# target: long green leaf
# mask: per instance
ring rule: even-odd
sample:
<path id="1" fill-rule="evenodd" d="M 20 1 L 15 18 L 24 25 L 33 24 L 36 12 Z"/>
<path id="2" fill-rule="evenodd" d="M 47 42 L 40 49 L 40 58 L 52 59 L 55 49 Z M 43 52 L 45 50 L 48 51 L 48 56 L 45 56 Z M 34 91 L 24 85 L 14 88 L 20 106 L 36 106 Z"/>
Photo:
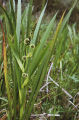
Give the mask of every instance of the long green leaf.
<path id="1" fill-rule="evenodd" d="M 25 112 L 23 118 L 24 120 L 24 118 L 29 119 L 33 106 L 39 91 L 41 85 L 44 78 L 46 74 L 48 63 L 49 59 L 49 55 L 50 55 L 48 51 L 46 51 L 46 53 L 38 69 L 38 72 L 35 79 L 34 80 L 33 85 L 32 83 L 33 88 L 32 86 L 32 92 L 30 96 L 29 101 L 26 106 Z"/>
<path id="2" fill-rule="evenodd" d="M 21 21 L 21 0 L 18 0 L 18 4 L 17 13 L 17 19 L 16 30 L 17 42 L 17 46 L 19 49 L 20 37 L 20 33 Z"/>
<path id="3" fill-rule="evenodd" d="M 13 2 L 14 1 L 10 0 L 11 12 L 12 17 L 14 26 L 15 29 L 16 23 L 15 14 L 13 6 Z"/>
<path id="4" fill-rule="evenodd" d="M 4 71 L 4 75 L 6 88 L 8 98 L 9 110 L 9 115 L 11 119 L 12 115 L 12 104 L 10 102 L 11 98 L 10 89 L 8 78 L 8 74 L 7 65 L 7 53 L 6 46 L 5 35 L 3 27 L 2 21 L 0 21 L 2 31 L 3 37 L 3 59 Z"/>
<path id="5" fill-rule="evenodd" d="M 37 24 L 34 32 L 33 39 L 32 39 L 30 44 L 34 44 L 35 45 L 37 38 L 40 27 L 42 20 L 42 19 L 44 15 L 47 4 L 46 4 L 43 10 L 42 11 L 41 15 L 40 16 Z"/>
<path id="6" fill-rule="evenodd" d="M 8 20 L 10 29 L 12 34 L 14 33 L 14 28 L 10 17 L 5 9 L 0 5 L 0 7 L 5 14 Z"/>
<path id="7" fill-rule="evenodd" d="M 38 65 L 40 61 L 40 57 L 41 58 L 43 57 L 39 55 L 41 52 L 50 34 L 51 30 L 53 27 L 57 14 L 58 13 L 56 13 L 53 18 L 50 22 L 46 30 L 46 31 L 40 41 L 40 46 L 39 44 L 38 48 L 35 53 L 33 57 L 32 62 L 29 67 L 29 74 L 31 75 Z"/>
<path id="8" fill-rule="evenodd" d="M 11 48 L 13 54 L 20 68 L 22 72 L 24 72 L 24 68 L 22 63 L 19 57 L 18 52 L 19 51 L 16 51 L 12 43 L 11 42 L 9 38 L 8 40 L 10 41 L 8 41 Z"/>
<path id="9" fill-rule="evenodd" d="M 75 1 L 73 5 L 66 16 L 65 17 L 62 24 L 61 31 L 60 29 L 59 33 L 60 35 L 63 29 L 67 23 L 69 19 L 74 8 L 77 3 L 78 0 L 75 0 Z"/>
<path id="10" fill-rule="evenodd" d="M 30 0 L 29 5 L 28 13 L 27 26 L 27 31 L 26 35 L 28 39 L 30 31 L 30 24 L 31 26 L 30 22 L 31 23 L 32 12 L 32 8 L 33 0 Z"/>

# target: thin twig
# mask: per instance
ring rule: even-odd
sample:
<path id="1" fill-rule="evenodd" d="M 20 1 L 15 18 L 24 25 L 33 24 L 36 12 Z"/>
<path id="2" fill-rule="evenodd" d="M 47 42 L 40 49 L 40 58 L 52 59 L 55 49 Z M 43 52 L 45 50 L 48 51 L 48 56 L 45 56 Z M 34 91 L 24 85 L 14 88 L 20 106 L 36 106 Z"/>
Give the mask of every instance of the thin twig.
<path id="1" fill-rule="evenodd" d="M 60 87 L 60 85 L 56 82 L 49 76 L 49 78 L 56 86 L 61 88 L 63 92 L 71 99 L 74 97 L 65 90 L 65 89 Z M 78 110 L 78 104 L 77 106 L 72 102 L 69 100 L 68 101 L 74 108 Z"/>
<path id="2" fill-rule="evenodd" d="M 40 117 L 44 116 L 49 117 L 60 117 L 60 114 L 50 114 L 44 113 L 42 114 L 32 114 L 31 117 Z"/>
<path id="3" fill-rule="evenodd" d="M 78 110 L 78 106 L 76 106 L 73 102 L 69 101 L 69 102 L 74 108 Z"/>
<path id="4" fill-rule="evenodd" d="M 47 76 L 46 84 L 49 84 L 48 83 L 48 79 L 53 65 L 53 63 L 51 63 Z M 48 91 L 48 85 L 47 85 L 46 91 L 48 94 L 49 89 Z"/>
<path id="5" fill-rule="evenodd" d="M 49 76 L 49 79 L 58 87 L 60 87 L 65 94 L 70 98 L 73 98 L 71 94 L 70 94 L 63 88 L 61 88 L 62 87 Z"/>
<path id="6" fill-rule="evenodd" d="M 51 83 L 52 82 L 47 82 L 47 83 L 43 85 L 40 89 L 40 92 L 44 90 L 43 89 Z"/>

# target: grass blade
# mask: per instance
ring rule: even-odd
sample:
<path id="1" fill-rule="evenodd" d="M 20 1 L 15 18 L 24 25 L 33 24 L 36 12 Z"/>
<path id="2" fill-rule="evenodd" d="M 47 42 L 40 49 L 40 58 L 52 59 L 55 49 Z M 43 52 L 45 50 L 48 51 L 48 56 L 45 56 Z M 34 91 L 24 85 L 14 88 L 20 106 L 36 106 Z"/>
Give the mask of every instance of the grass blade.
<path id="1" fill-rule="evenodd" d="M 20 68 L 22 72 L 24 72 L 24 68 L 22 63 L 19 57 L 18 52 L 19 51 L 16 51 L 13 45 L 14 44 L 12 44 L 10 39 L 8 39 L 9 44 L 11 48 L 13 54 Z"/>
<path id="2" fill-rule="evenodd" d="M 6 75 L 8 75 L 7 66 L 7 60 L 6 47 L 5 39 L 5 35 L 3 27 L 1 20 L 0 22 L 3 35 L 3 58 L 4 72 L 5 82 L 7 93 L 8 98 L 9 110 L 9 115 L 11 119 L 12 113 L 12 109 L 11 102 L 9 101 L 11 101 L 10 88 L 8 80 L 8 76 Z"/>
<path id="3" fill-rule="evenodd" d="M 23 118 L 24 120 L 24 118 L 29 119 L 30 117 L 30 115 L 32 111 L 33 106 L 39 91 L 41 85 L 44 78 L 46 74 L 48 64 L 49 58 L 49 52 L 46 51 L 46 52 L 40 65 L 38 69 L 38 72 L 36 77 L 34 81 L 33 80 L 32 88 L 32 92 L 30 96 L 29 101 L 26 106 L 25 112 Z M 47 59 L 47 60 L 46 61 L 46 59 Z"/>
<path id="4" fill-rule="evenodd" d="M 75 0 L 74 4 L 73 5 L 68 13 L 65 17 L 63 21 L 61 29 L 59 33 L 60 35 L 63 29 L 67 23 L 69 19 L 74 8 L 77 3 L 78 0 Z"/>
<path id="5" fill-rule="evenodd" d="M 28 39 L 30 31 L 30 26 L 32 14 L 32 8 L 33 0 L 30 0 L 29 5 L 28 13 L 27 26 L 27 31 L 26 36 Z"/>
<path id="6" fill-rule="evenodd" d="M 43 10 L 42 11 L 41 15 L 40 16 L 37 24 L 34 32 L 33 39 L 31 40 L 31 44 L 34 44 L 35 45 L 37 38 L 40 27 L 42 20 L 42 19 L 44 15 L 47 4 L 46 4 Z"/>
<path id="7" fill-rule="evenodd" d="M 38 66 L 40 59 L 41 58 L 43 57 L 39 55 L 41 52 L 45 44 L 45 43 L 47 40 L 50 34 L 52 27 L 53 29 L 54 22 L 56 18 L 57 13 L 56 13 L 53 18 L 50 22 L 46 30 L 46 31 L 40 41 L 40 46 L 39 44 L 38 48 L 35 53 L 33 57 L 32 62 L 29 67 L 29 70 L 30 76 L 36 68 L 36 66 Z"/>
<path id="8" fill-rule="evenodd" d="M 12 34 L 14 33 L 14 29 L 11 19 L 5 9 L 0 5 L 0 7 L 5 14 L 8 20 L 10 29 Z"/>
<path id="9" fill-rule="evenodd" d="M 18 4 L 17 13 L 17 21 L 16 30 L 17 42 L 17 46 L 19 50 L 19 48 L 20 37 L 20 33 L 21 21 L 21 0 L 18 0 Z"/>

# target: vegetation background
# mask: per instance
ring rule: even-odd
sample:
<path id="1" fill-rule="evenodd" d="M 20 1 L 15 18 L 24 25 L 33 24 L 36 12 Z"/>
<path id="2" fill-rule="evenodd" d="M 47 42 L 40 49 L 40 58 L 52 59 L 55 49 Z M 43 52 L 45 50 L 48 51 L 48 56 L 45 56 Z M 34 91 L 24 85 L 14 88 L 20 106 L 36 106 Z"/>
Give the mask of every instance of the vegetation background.
<path id="1" fill-rule="evenodd" d="M 4 1 L 0 1 L 0 120 L 58 120 L 79 120 L 79 25 L 79 1 L 67 0 L 66 1 L 62 0 L 61 1 L 57 0 L 48 0 L 48 4 L 45 0 L 22 0 L 24 1 L 18 0 L 17 1 L 13 0 L 6 1 L 2 0 Z"/>

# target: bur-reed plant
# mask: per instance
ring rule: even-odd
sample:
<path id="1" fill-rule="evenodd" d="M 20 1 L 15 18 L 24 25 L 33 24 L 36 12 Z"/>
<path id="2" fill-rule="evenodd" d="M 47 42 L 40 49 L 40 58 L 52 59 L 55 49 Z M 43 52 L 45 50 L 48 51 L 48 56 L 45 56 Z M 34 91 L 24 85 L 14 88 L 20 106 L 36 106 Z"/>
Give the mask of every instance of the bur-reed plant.
<path id="1" fill-rule="evenodd" d="M 57 48 L 55 57 L 54 61 L 54 65 L 56 65 L 60 57 L 62 49 L 63 42 L 65 42 L 68 33 L 66 29 L 67 23 L 74 7 L 77 1 L 78 0 L 76 0 L 74 4 L 66 16 L 65 15 L 65 10 L 57 26 L 56 30 L 53 29 L 57 14 L 58 13 L 55 14 L 50 22 L 47 27 L 45 33 L 44 31 L 43 36 L 39 36 L 40 28 L 42 20 L 43 17 L 46 9 L 47 4 L 46 4 L 41 13 L 39 18 L 35 29 L 31 38 L 30 37 L 33 20 L 32 22 L 32 8 L 33 0 L 30 0 L 29 4 L 28 4 L 23 13 L 21 13 L 21 0 L 18 0 L 17 7 L 17 13 L 16 15 L 15 5 L 15 1 L 9 0 L 9 7 L 10 7 L 8 11 L 0 5 L 0 9 L 2 10 L 4 15 L 5 21 L 3 24 L 1 21 L 1 26 L 5 26 L 4 31 L 2 27 L 3 39 L 3 54 L 4 74 L 5 80 L 6 92 L 7 96 L 6 101 L 8 100 L 6 108 L 7 119 L 10 120 L 17 120 L 15 119 L 24 120 L 29 120 L 32 112 L 33 106 L 37 97 L 39 90 L 48 70 L 48 65 L 54 53 L 54 49 Z M 53 36 L 53 38 L 49 41 L 48 42 L 48 38 L 50 38 L 50 34 L 52 30 L 54 31 Z M 40 40 L 40 42 L 38 42 L 38 37 Z M 66 52 L 64 48 L 63 53 Z M 29 90 L 31 90 L 31 92 L 29 95 Z M 6 48 L 7 44 L 8 46 L 6 50 Z"/>

